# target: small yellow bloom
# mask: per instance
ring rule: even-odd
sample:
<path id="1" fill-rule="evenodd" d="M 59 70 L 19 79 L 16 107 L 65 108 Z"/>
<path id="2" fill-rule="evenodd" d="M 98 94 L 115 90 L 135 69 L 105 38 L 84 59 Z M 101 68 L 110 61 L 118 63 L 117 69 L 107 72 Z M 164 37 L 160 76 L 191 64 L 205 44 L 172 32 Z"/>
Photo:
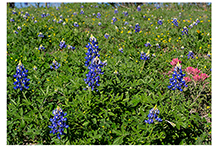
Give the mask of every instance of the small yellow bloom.
<path id="1" fill-rule="evenodd" d="M 198 57 L 195 58 L 198 59 Z"/>
<path id="2" fill-rule="evenodd" d="M 123 33 L 123 31 L 120 32 Z"/>
<path id="3" fill-rule="evenodd" d="M 203 67 L 206 68 L 206 66 Z"/>
<path id="4" fill-rule="evenodd" d="M 11 59 L 13 59 L 12 56 Z"/>
<path id="5" fill-rule="evenodd" d="M 199 47 L 200 50 L 202 47 Z"/>
<path id="6" fill-rule="evenodd" d="M 148 21 L 150 21 L 150 18 L 148 18 Z"/>
<path id="7" fill-rule="evenodd" d="M 111 131 L 108 132 L 111 133 Z"/>
<path id="8" fill-rule="evenodd" d="M 104 128 L 104 126 L 101 127 Z"/>
<path id="9" fill-rule="evenodd" d="M 139 60 L 136 60 L 136 64 L 138 61 Z"/>
<path id="10" fill-rule="evenodd" d="M 14 60 L 17 61 L 17 59 Z"/>
<path id="11" fill-rule="evenodd" d="M 46 80 L 49 81 L 49 79 Z"/>
<path id="12" fill-rule="evenodd" d="M 31 91 L 34 92 L 34 90 Z"/>
<path id="13" fill-rule="evenodd" d="M 211 106 L 207 106 L 207 109 L 211 108 L 209 107 Z"/>

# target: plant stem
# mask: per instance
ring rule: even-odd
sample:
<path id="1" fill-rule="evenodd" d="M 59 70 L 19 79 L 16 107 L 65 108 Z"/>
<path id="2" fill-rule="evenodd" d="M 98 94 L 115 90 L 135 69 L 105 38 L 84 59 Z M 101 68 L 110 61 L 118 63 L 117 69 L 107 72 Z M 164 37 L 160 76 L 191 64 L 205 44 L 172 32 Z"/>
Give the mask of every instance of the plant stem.
<path id="1" fill-rule="evenodd" d="M 143 65 L 141 68 L 140 74 L 144 68 L 145 63 L 145 59 Z"/>

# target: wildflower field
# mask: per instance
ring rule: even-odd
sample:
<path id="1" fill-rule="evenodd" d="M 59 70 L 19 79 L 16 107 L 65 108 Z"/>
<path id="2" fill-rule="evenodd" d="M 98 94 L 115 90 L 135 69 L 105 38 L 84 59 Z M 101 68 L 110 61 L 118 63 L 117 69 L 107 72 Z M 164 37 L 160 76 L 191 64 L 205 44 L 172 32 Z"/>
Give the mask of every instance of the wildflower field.
<path id="1" fill-rule="evenodd" d="M 211 144 L 211 79 L 212 75 L 211 60 L 212 54 L 211 41 L 211 5 L 201 7 L 189 4 L 178 5 L 174 2 L 157 6 L 153 4 L 133 5 L 120 6 L 116 8 L 111 5 L 94 3 L 67 3 L 57 7 L 37 7 L 14 8 L 7 7 L 7 144 L 14 145 L 36 144 L 45 145 L 90 145 L 105 144 L 110 145 L 114 144 L 131 145 L 207 145 Z"/>

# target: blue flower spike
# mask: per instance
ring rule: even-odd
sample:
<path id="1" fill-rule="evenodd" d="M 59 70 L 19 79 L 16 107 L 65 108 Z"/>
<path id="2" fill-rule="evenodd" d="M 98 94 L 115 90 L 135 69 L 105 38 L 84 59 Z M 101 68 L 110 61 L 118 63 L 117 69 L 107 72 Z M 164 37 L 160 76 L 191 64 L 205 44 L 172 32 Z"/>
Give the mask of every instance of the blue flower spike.
<path id="1" fill-rule="evenodd" d="M 65 117 L 67 114 L 68 113 L 64 113 L 60 107 L 58 105 L 56 109 L 52 111 L 52 115 L 53 113 L 54 117 L 50 119 L 50 122 L 52 122 L 52 124 L 48 126 L 50 129 L 51 127 L 51 129 L 50 133 L 55 134 L 53 135 L 57 134 L 58 139 L 61 139 L 61 135 L 66 135 L 66 133 L 64 133 L 64 130 L 70 126 L 66 124 L 67 118 Z"/>
<path id="2" fill-rule="evenodd" d="M 162 122 L 162 119 L 157 116 L 159 113 L 159 111 L 156 104 L 155 107 L 150 110 L 148 116 L 148 120 L 145 120 L 145 123 L 151 124 L 155 122 L 155 120 L 158 122 Z"/>

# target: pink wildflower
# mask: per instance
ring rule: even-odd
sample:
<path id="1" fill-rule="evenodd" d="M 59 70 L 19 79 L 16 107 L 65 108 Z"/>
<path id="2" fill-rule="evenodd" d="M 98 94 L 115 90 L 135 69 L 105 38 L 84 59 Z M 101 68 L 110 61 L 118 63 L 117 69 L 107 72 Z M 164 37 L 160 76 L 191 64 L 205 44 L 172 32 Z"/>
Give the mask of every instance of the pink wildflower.
<path id="1" fill-rule="evenodd" d="M 203 81 L 210 76 L 206 75 L 208 74 L 203 73 L 200 74 L 200 79 Z"/>
<path id="2" fill-rule="evenodd" d="M 176 65 L 178 61 L 181 65 L 181 61 L 177 58 L 174 58 L 170 63 L 171 65 L 176 66 Z"/>
<path id="3" fill-rule="evenodd" d="M 184 77 L 185 82 L 187 83 L 191 81 L 192 80 L 188 77 Z"/>
<path id="4" fill-rule="evenodd" d="M 200 80 L 202 78 L 198 75 L 194 75 L 196 76 L 193 76 L 194 81 L 196 82 Z"/>

